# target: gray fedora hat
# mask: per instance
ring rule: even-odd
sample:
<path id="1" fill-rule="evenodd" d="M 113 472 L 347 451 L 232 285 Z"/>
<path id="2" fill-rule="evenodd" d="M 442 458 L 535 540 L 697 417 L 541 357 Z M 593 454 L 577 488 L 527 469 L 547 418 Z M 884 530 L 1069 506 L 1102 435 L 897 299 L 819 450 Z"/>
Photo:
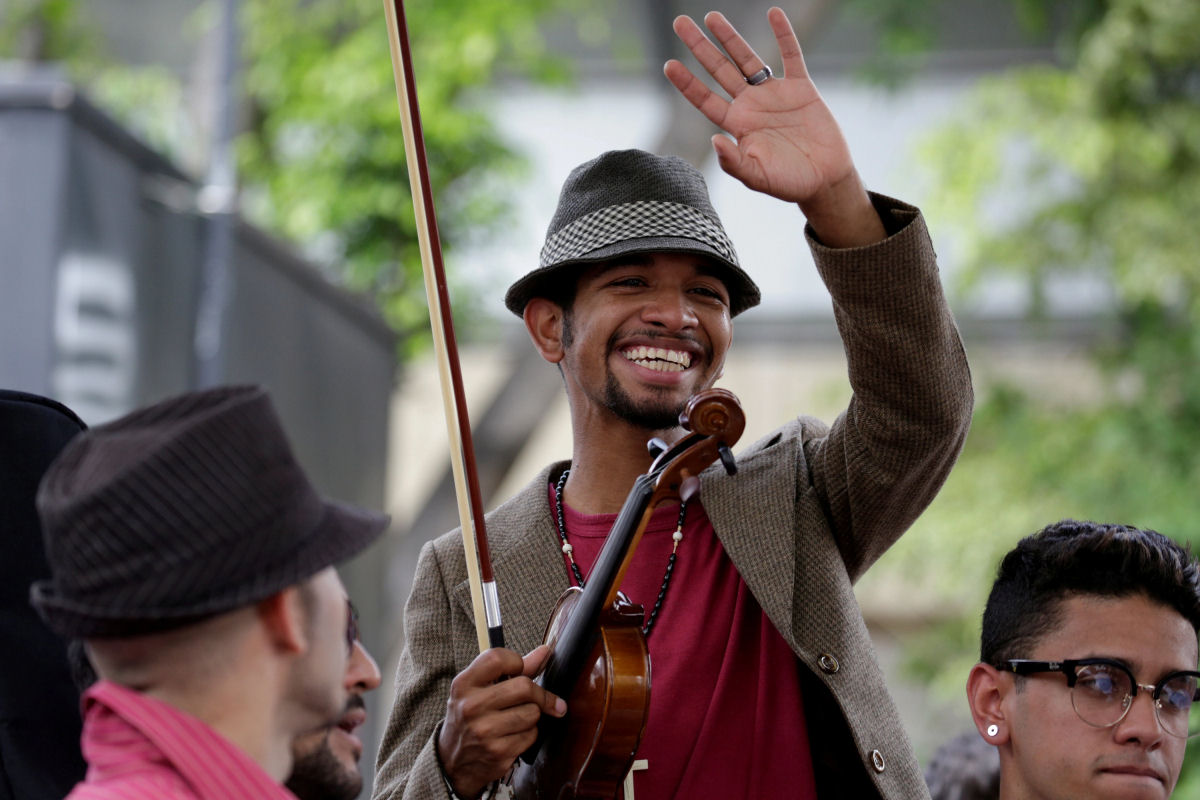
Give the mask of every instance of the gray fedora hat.
<path id="1" fill-rule="evenodd" d="M 77 436 L 49 468 L 39 487 L 37 502 L 52 577 L 31 586 L 30 600 L 53 629 L 68 637 L 126 636 L 171 628 L 257 602 L 361 551 L 385 529 L 388 518 L 320 498 L 295 459 L 269 397 L 260 387 L 234 386 L 184 394 L 137 411 Z"/>
<path id="2" fill-rule="evenodd" d="M 738 263 L 736 251 L 710 201 L 703 175 L 693 166 L 679 157 L 655 155 L 641 150 L 608 151 L 574 169 L 565 182 L 540 255 L 538 267 L 511 285 L 505 296 L 506 307 L 520 317 L 530 298 L 561 296 L 564 280 L 576 278 L 582 266 L 629 254 L 653 252 L 681 252 L 705 256 L 718 267 L 731 297 L 731 316 L 760 303 L 759 289 Z"/>

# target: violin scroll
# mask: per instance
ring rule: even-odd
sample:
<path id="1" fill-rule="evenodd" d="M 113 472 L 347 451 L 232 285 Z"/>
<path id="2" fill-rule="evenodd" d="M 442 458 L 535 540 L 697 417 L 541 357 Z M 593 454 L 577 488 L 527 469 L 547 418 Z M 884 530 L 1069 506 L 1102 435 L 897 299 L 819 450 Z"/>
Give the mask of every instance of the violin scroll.
<path id="1" fill-rule="evenodd" d="M 719 436 L 730 444 L 736 442 L 744 431 L 745 423 L 745 416 L 735 395 L 727 390 L 721 389 L 710 389 L 692 396 L 688 401 L 684 410 L 680 415 L 680 423 L 686 428 L 696 433 L 708 436 Z"/>
<path id="2" fill-rule="evenodd" d="M 654 479 L 655 492 L 650 503 L 651 508 L 667 498 L 687 499 L 680 496 L 680 489 L 685 486 L 694 486 L 694 479 L 711 464 L 719 459 L 729 475 L 736 473 L 736 464 L 731 448 L 739 439 L 745 428 L 745 416 L 735 395 L 727 390 L 714 388 L 700 392 L 690 398 L 680 416 L 681 425 L 692 432 L 656 458 L 648 474 Z"/>

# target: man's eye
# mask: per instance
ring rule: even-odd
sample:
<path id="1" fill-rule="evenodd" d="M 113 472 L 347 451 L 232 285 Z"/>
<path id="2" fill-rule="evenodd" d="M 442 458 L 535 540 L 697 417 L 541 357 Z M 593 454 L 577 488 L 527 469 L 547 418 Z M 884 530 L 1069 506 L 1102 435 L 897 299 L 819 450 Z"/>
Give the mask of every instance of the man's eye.
<path id="1" fill-rule="evenodd" d="M 722 302 L 726 302 L 723 294 L 717 290 L 709 287 L 697 287 L 692 290 L 693 293 Z"/>
<path id="2" fill-rule="evenodd" d="M 1188 712 L 1195 701 L 1197 690 L 1197 680 L 1193 677 L 1181 677 L 1164 684 L 1160 697 L 1165 706 L 1173 710 Z"/>
<path id="3" fill-rule="evenodd" d="M 1080 681 L 1076 684 L 1081 688 L 1093 693 L 1106 695 L 1113 693 L 1113 682 L 1109 676 L 1100 675 L 1096 675 Z"/>
<path id="4" fill-rule="evenodd" d="M 1103 668 L 1092 667 L 1079 672 L 1076 687 L 1080 690 L 1096 696 L 1110 697 L 1116 694 L 1123 694 L 1123 684 L 1128 681 L 1118 681 L 1113 673 Z"/>

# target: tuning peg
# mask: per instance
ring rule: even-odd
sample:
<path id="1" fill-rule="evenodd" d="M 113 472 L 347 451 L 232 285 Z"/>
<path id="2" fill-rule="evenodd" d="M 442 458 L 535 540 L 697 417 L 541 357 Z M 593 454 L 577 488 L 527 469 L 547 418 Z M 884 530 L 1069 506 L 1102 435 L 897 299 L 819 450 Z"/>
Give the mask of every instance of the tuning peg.
<path id="1" fill-rule="evenodd" d="M 647 442 L 647 449 L 652 458 L 656 458 L 669 449 L 669 445 L 662 439 L 658 437 L 654 437 Z"/>
<path id="2" fill-rule="evenodd" d="M 737 471 L 737 466 L 735 458 L 728 446 L 721 443 L 718 447 L 718 452 L 720 460 L 728 475 L 735 475 Z"/>

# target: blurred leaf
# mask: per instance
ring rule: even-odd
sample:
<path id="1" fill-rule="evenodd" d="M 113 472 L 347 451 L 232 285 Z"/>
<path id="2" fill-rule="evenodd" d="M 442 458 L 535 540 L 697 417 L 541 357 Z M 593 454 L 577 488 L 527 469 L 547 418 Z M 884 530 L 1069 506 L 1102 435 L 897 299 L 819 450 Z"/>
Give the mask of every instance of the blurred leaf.
<path id="1" fill-rule="evenodd" d="M 324 256 L 338 263 L 348 284 L 379 296 L 391 324 L 402 332 L 426 336 L 425 303 L 398 109 L 382 8 L 378 0 L 348 0 L 338 3 L 310 3 L 299 0 L 247 0 L 243 22 L 246 56 L 245 90 L 253 111 L 253 125 L 240 142 L 241 166 L 248 193 L 247 206 L 256 218 L 299 242 L 319 243 Z M 471 99 L 503 73 L 561 83 L 569 73 L 565 59 L 548 53 L 537 26 L 542 17 L 568 5 L 570 0 L 532 0 L 500 4 L 477 0 L 407 2 L 406 13 L 441 237 L 448 259 L 457 243 L 503 224 L 509 203 L 494 193 L 495 177 L 519 175 L 523 166 Z"/>

